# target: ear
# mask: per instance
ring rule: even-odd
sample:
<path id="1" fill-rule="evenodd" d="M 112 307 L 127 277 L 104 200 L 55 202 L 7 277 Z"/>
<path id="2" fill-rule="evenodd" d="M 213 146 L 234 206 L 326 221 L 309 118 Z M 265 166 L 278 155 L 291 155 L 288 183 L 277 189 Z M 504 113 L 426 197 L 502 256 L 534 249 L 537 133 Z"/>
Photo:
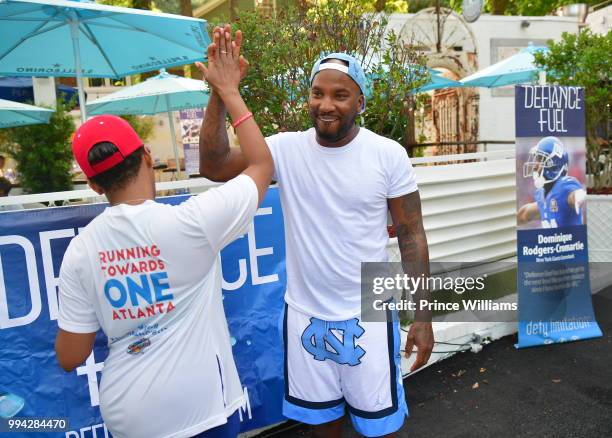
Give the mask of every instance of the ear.
<path id="1" fill-rule="evenodd" d="M 151 168 L 153 167 L 153 163 L 154 161 L 152 156 L 151 153 L 147 147 L 145 147 L 144 150 L 143 158 L 145 163 L 147 167 Z"/>
<path id="2" fill-rule="evenodd" d="M 358 114 L 361 114 L 365 111 L 361 109 L 364 108 L 365 100 L 365 98 L 363 94 L 360 94 L 358 100 Z"/>
<path id="3" fill-rule="evenodd" d="M 87 182 L 90 188 L 96 192 L 97 194 L 102 195 L 105 193 L 103 188 L 98 185 L 89 179 L 87 179 Z"/>

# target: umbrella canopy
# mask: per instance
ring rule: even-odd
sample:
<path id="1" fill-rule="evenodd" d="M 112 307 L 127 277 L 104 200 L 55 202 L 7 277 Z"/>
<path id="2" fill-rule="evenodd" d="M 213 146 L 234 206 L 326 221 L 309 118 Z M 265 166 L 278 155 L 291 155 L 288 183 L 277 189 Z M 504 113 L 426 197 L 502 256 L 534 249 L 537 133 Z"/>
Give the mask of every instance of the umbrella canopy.
<path id="1" fill-rule="evenodd" d="M 464 85 L 459 82 L 441 76 L 441 72 L 434 70 L 430 70 L 430 81 L 413 91 L 416 93 L 424 92 L 437 89 L 458 87 L 462 87 Z"/>
<path id="2" fill-rule="evenodd" d="M 533 54 L 539 51 L 547 51 L 547 47 L 538 47 L 531 44 L 518 53 L 488 67 L 467 77 L 462 79 L 460 83 L 467 87 L 485 87 L 489 88 L 515 84 L 527 83 L 532 82 L 537 79 L 537 73 L 539 70 L 534 64 L 534 58 Z"/>
<path id="3" fill-rule="evenodd" d="M 101 5 L 93 3 L 63 0 L 0 0 L 0 75 L 35 76 L 76 76 L 79 85 L 80 101 L 85 102 L 81 77 L 108 77 L 117 78 L 164 67 L 181 65 L 204 60 L 206 49 L 210 41 L 207 33 L 205 20 L 133 9 Z M 81 105 L 83 114 L 85 105 Z"/>
<path id="4" fill-rule="evenodd" d="M 33 81 L 31 77 L 0 77 L 0 99 L 12 100 L 12 101 L 24 103 L 34 101 Z M 67 104 L 78 94 L 78 89 L 61 84 L 56 87 L 57 96 L 62 98 L 65 103 Z"/>
<path id="5" fill-rule="evenodd" d="M 28 125 L 35 124 L 48 123 L 53 111 L 52 110 L 24 104 L 8 100 L 4 100 L 0 99 L 0 128 Z"/>
<path id="6" fill-rule="evenodd" d="M 437 89 L 455 87 L 462 87 L 463 85 L 456 81 L 443 77 L 442 72 L 428 67 L 417 65 L 411 65 L 409 68 L 417 74 L 429 74 L 429 81 L 420 87 L 413 90 L 412 93 L 418 93 Z M 381 79 L 380 75 L 373 73 L 366 73 L 366 78 L 370 81 Z M 369 85 L 366 94 L 366 98 L 372 97 L 371 96 L 372 91 Z M 388 68 L 384 66 L 385 74 Z"/>
<path id="7" fill-rule="evenodd" d="M 160 74 L 136 85 L 124 88 L 87 104 L 87 109 L 90 115 L 105 114 L 114 114 L 118 115 L 131 114 L 149 115 L 184 109 L 207 106 L 209 94 L 204 82 L 200 80 L 195 80 L 169 74 L 162 69 Z"/>
<path id="8" fill-rule="evenodd" d="M 180 176 L 180 164 L 178 156 L 178 147 L 175 132 L 174 119 L 171 112 L 177 110 L 207 106 L 209 94 L 203 81 L 185 78 L 169 74 L 162 69 L 160 74 L 134 86 L 128 87 L 99 99 L 86 105 L 90 114 L 113 114 L 117 115 L 132 114 L 148 115 L 160 113 L 167 113 L 169 120 L 174 156 L 177 168 L 177 172 Z"/>

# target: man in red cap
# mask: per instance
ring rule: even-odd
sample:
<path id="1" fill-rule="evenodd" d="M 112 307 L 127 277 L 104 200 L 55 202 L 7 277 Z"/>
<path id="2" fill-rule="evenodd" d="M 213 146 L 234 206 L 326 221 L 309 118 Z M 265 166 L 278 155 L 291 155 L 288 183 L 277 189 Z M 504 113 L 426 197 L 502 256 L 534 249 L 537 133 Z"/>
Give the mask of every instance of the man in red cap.
<path id="1" fill-rule="evenodd" d="M 153 166 L 151 154 L 127 122 L 115 116 L 100 116 L 87 121 L 77 130 L 73 142 L 74 155 L 95 192 L 106 195 L 110 205 L 72 240 L 65 254 L 60 272 L 58 333 L 56 341 L 56 356 L 63 369 L 70 372 L 90 355 L 98 329 L 102 329 L 108 338 L 109 354 L 105 362 L 100 388 L 100 407 L 105 424 L 114 436 L 136 438 L 235 437 L 239 429 L 238 410 L 245 401 L 234 361 L 222 303 L 219 251 L 228 243 L 245 233 L 271 180 L 274 165 L 265 140 L 238 92 L 240 70 L 239 51 L 230 47 L 214 45 L 208 50 L 214 52 L 204 77 L 229 109 L 248 166 L 240 175 L 220 187 L 209 190 L 177 206 L 156 203 Z"/>

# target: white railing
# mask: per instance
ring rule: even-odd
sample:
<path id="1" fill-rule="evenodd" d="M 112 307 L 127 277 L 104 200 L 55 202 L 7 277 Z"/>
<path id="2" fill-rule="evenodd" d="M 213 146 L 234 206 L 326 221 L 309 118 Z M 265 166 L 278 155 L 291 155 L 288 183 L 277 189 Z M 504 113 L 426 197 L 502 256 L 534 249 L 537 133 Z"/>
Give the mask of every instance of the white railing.
<path id="1" fill-rule="evenodd" d="M 33 204 L 40 204 L 48 202 L 66 201 L 69 202 L 76 200 L 88 200 L 92 203 L 101 202 L 105 202 L 106 198 L 98 194 L 91 189 L 76 190 L 13 196 L 0 198 L 0 206 L 21 205 L 30 206 Z M 156 192 L 161 192 L 171 190 L 183 190 L 187 189 L 197 191 L 202 191 L 219 184 L 211 181 L 205 178 L 194 178 L 196 179 L 162 182 L 156 183 Z"/>
<path id="2" fill-rule="evenodd" d="M 587 199 L 587 217 L 588 227 L 587 227 L 589 247 L 589 258 L 591 262 L 595 262 L 606 263 L 609 268 L 612 261 L 612 195 L 589 195 Z"/>
<path id="3" fill-rule="evenodd" d="M 430 248 L 430 256 L 433 261 L 476 261 L 502 258 L 512 256 L 516 250 L 515 220 L 516 216 L 514 162 L 512 150 L 417 158 L 411 159 L 414 164 L 421 195 L 424 221 Z M 0 199 L 0 205 L 20 205 L 27 208 L 44 207 L 44 203 L 61 204 L 65 205 L 100 202 L 106 199 L 89 189 L 71 191 L 6 197 Z M 156 183 L 158 194 L 170 190 L 188 190 L 199 193 L 217 184 L 204 178 L 197 178 L 188 180 Z M 481 160 L 475 162 L 435 165 L 430 164 L 461 160 Z M 393 239 L 389 242 L 392 248 L 396 243 Z"/>
<path id="4" fill-rule="evenodd" d="M 505 159 L 511 159 L 515 157 L 515 149 L 503 149 L 505 150 L 470 153 L 453 154 L 437 156 L 431 156 L 411 158 L 412 165 L 447 163 L 453 161 L 484 160 L 482 161 Z"/>
<path id="5" fill-rule="evenodd" d="M 516 251 L 516 218 L 515 159 L 500 158 L 506 154 L 484 153 L 498 157 L 488 161 L 432 166 L 415 166 L 420 189 L 424 222 L 429 244 L 431 261 L 456 261 L 463 262 L 505 258 L 514 255 Z"/>

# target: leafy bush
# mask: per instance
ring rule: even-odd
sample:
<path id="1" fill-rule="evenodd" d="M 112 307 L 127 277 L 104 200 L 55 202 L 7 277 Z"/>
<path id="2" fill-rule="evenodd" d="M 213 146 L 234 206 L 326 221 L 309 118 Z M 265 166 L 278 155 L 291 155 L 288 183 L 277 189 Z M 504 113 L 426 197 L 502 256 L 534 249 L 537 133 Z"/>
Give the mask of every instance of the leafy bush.
<path id="1" fill-rule="evenodd" d="M 585 88 L 586 127 L 587 133 L 587 173 L 593 176 L 593 189 L 597 191 L 605 187 L 612 187 L 612 151 L 610 151 L 609 134 L 606 126 L 610 118 L 610 102 L 612 102 L 612 32 L 602 35 L 595 34 L 587 29 L 577 34 L 563 33 L 561 41 L 548 43 L 549 52 L 535 54 L 535 63 L 546 70 L 548 82 L 562 85 L 581 86 Z"/>
<path id="2" fill-rule="evenodd" d="M 237 27 L 244 32 L 243 54 L 252 65 L 243 83 L 243 94 L 248 105 L 255 115 L 265 136 L 280 131 L 307 130 L 311 125 L 307 109 L 310 69 L 322 53 L 339 52 L 350 52 L 360 61 L 370 79 L 372 93 L 367 102 L 367 109 L 363 116 L 364 126 L 380 134 L 404 143 L 409 107 L 415 103 L 410 92 L 423 83 L 428 73 L 424 67 L 425 61 L 414 49 L 398 40 L 397 36 L 387 28 L 388 20 L 386 15 L 372 12 L 359 0 L 344 0 L 329 2 L 319 2 L 308 8 L 292 7 L 279 11 L 276 17 L 267 17 L 255 12 L 243 11 L 239 13 Z"/>
<path id="3" fill-rule="evenodd" d="M 3 148 L 16 162 L 21 184 L 25 192 L 34 193 L 50 192 L 72 190 L 71 170 L 72 166 L 71 136 L 75 129 L 74 121 L 60 98 L 57 102 L 57 108 L 51 117 L 49 123 L 12 128 L 5 130 Z"/>
<path id="4" fill-rule="evenodd" d="M 154 122 L 152 116 L 128 115 L 122 115 L 121 117 L 127 121 L 132 127 L 136 132 L 141 140 L 146 143 L 153 133 L 154 126 Z"/>

